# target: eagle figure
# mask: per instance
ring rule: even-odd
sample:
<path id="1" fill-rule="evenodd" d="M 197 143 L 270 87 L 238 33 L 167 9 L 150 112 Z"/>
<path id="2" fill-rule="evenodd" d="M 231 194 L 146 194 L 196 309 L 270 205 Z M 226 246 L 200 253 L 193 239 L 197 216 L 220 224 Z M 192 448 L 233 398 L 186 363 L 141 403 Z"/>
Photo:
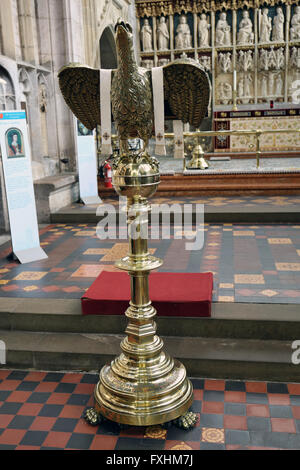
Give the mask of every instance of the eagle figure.
<path id="1" fill-rule="evenodd" d="M 112 71 L 111 98 L 113 119 L 116 125 L 122 152 L 128 150 L 128 139 L 138 137 L 143 140 L 146 148 L 153 133 L 154 118 L 152 84 L 152 75 L 150 70 L 138 66 L 135 57 L 133 41 L 133 32 L 131 26 L 119 19 L 115 27 L 118 62 L 118 68 Z M 203 67 L 193 59 L 182 58 L 174 61 L 163 67 L 163 81 L 165 108 L 165 114 L 168 119 L 176 119 L 198 128 L 206 114 L 210 98 L 210 81 Z M 88 129 L 93 130 L 97 125 L 101 125 L 100 100 L 100 77 L 99 70 L 78 64 L 71 64 L 62 68 L 58 74 L 60 88 L 67 104 L 75 115 Z"/>

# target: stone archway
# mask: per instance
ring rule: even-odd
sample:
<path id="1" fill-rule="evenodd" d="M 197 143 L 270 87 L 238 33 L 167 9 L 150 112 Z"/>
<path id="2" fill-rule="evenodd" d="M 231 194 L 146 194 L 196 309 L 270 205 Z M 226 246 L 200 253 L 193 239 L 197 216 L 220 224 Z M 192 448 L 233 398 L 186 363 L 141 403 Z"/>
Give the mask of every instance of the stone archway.
<path id="1" fill-rule="evenodd" d="M 100 63 L 102 69 L 117 69 L 117 56 L 115 40 L 112 26 L 107 26 L 104 30 L 101 36 L 100 41 Z"/>

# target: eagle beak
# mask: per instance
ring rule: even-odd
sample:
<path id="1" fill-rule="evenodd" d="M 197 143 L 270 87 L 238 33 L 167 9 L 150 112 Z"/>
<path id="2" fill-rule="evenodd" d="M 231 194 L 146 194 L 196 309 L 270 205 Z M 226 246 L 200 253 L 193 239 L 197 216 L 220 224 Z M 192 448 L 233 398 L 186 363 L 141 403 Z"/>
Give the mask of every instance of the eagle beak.
<path id="1" fill-rule="evenodd" d="M 119 19 L 115 27 L 115 31 L 117 34 L 118 35 L 124 33 L 124 32 L 128 34 L 128 33 L 132 33 L 132 28 L 129 24 L 124 22 L 123 20 Z"/>

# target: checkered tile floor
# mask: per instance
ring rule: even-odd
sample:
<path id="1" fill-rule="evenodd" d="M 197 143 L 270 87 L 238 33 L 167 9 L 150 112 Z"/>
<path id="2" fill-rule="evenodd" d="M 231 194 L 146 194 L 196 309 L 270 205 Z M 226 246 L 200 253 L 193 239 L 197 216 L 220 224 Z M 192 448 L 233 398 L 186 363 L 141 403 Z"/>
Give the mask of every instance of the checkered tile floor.
<path id="1" fill-rule="evenodd" d="M 213 300 L 221 302 L 300 303 L 300 224 L 294 225 L 205 224 L 204 229 L 204 248 L 198 251 L 187 251 L 185 247 L 187 239 L 174 239 L 174 233 L 171 239 L 149 240 L 149 245 L 153 254 L 163 259 L 164 263 L 160 271 L 169 272 L 205 272 L 210 271 L 214 273 L 214 287 Z M 6 258 L 11 249 L 10 243 L 3 245 L 0 250 L 0 297 L 61 298 L 80 298 L 102 270 L 115 271 L 114 262 L 128 253 L 128 240 L 101 240 L 97 238 L 95 226 L 87 224 L 58 224 L 46 227 L 41 233 L 41 244 L 48 255 L 48 259 L 26 265 L 10 262 Z M 175 225 L 175 236 L 182 232 Z"/>
<path id="2" fill-rule="evenodd" d="M 98 379 L 98 375 L 75 373 L 58 373 L 15 371 L 1 369 L 0 374 L 0 450 L 9 449 L 66 449 L 115 450 L 161 450 L 166 449 L 199 450 L 210 449 L 214 450 L 255 449 L 300 449 L 300 384 L 252 382 L 194 379 L 194 402 L 191 409 L 200 415 L 197 426 L 192 431 L 183 431 L 173 427 L 167 430 L 160 426 L 148 427 L 132 427 L 121 431 L 118 426 L 108 422 L 96 427 L 89 426 L 81 417 L 86 407 L 93 405 L 93 389 Z"/>

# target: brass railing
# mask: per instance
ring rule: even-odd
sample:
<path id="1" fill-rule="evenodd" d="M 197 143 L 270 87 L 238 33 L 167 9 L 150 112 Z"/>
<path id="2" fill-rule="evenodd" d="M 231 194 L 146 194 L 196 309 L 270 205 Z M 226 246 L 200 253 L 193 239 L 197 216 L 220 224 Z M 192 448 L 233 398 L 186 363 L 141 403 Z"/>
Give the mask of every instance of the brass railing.
<path id="1" fill-rule="evenodd" d="M 270 134 L 295 134 L 300 133 L 300 128 L 298 129 L 276 129 L 264 130 L 260 129 L 252 130 L 232 130 L 210 131 L 203 131 L 185 132 L 183 133 L 184 137 L 198 137 L 200 143 L 200 138 L 206 137 L 231 136 L 255 136 L 256 140 L 256 145 L 250 143 L 248 148 L 255 147 L 256 161 L 256 165 L 258 169 L 260 165 L 260 160 L 261 156 L 264 152 L 261 151 L 261 147 L 260 140 L 261 135 Z M 174 133 L 165 133 L 165 138 L 174 138 Z M 114 140 L 118 140 L 118 136 L 113 134 L 112 139 Z M 184 157 L 184 167 L 184 171 L 186 168 L 186 159 Z"/>
<path id="2" fill-rule="evenodd" d="M 260 136 L 266 134 L 285 134 L 300 133 L 300 128 L 298 129 L 280 129 L 264 130 L 260 129 L 254 130 L 233 130 L 211 131 L 202 131 L 188 132 L 184 132 L 184 137 L 198 137 L 199 140 L 202 137 L 215 137 L 224 135 L 235 136 L 249 136 L 253 135 L 256 139 L 256 155 L 257 169 L 260 165 L 260 158 L 262 154 L 260 143 Z M 174 133 L 166 133 L 164 138 L 170 138 L 174 137 Z M 184 162 L 184 171 L 185 169 L 185 160 Z"/>

